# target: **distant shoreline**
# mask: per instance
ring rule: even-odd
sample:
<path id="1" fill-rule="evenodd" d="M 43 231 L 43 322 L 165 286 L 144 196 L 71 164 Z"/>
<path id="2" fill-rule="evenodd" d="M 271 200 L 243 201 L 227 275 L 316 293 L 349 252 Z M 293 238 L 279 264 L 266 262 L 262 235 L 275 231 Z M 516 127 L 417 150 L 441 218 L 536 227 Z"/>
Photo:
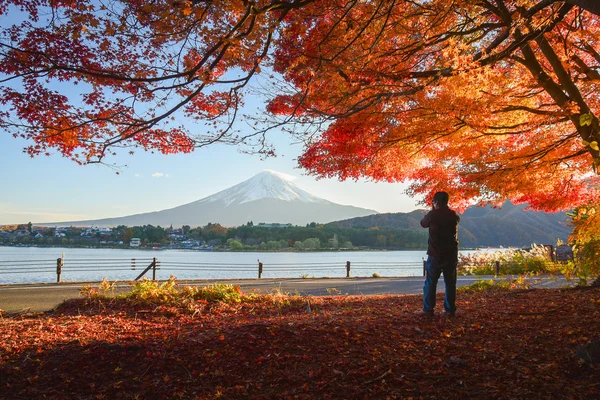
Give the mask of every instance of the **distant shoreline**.
<path id="1" fill-rule="evenodd" d="M 76 246 L 54 245 L 20 245 L 4 244 L 0 243 L 0 247 L 29 248 L 62 248 L 85 249 L 103 249 L 149 251 L 153 251 L 176 250 L 194 252 L 214 252 L 237 253 L 262 253 L 266 252 L 271 253 L 314 253 L 325 252 L 329 253 L 348 252 L 378 252 L 401 251 L 424 251 L 428 250 L 425 246 L 421 248 L 386 248 L 382 249 L 374 248 L 333 249 L 299 250 L 294 248 L 273 250 L 263 249 L 247 249 L 241 250 L 213 249 L 209 250 L 205 249 L 173 248 L 151 248 L 133 247 L 125 246 L 121 247 L 107 246 Z M 529 247 L 524 245 L 519 247 L 513 246 L 490 246 L 468 247 L 459 247 L 459 251 L 476 251 L 484 249 L 510 249 Z"/>
<path id="2" fill-rule="evenodd" d="M 217 252 L 246 253 L 269 252 L 292 253 L 336 252 L 357 252 L 372 251 L 376 252 L 399 251 L 425 251 L 427 247 L 419 248 L 388 248 L 384 249 L 366 248 L 340 249 L 299 250 L 294 248 L 273 250 L 263 249 L 249 249 L 239 250 L 217 249 L 205 249 L 173 248 L 166 247 L 160 248 L 134 247 L 124 246 L 120 247 L 108 246 L 91 246 L 45 245 L 22 245 L 0 244 L 0 247 L 31 248 L 64 248 L 87 249 L 104 249 L 127 250 L 152 251 L 177 250 L 196 252 Z"/>

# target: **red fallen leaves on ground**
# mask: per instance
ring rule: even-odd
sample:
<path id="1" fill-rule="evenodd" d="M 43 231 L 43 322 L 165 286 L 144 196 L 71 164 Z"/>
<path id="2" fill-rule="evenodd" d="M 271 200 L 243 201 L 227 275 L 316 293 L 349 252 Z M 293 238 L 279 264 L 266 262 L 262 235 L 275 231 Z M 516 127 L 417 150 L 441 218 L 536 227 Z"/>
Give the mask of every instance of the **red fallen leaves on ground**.
<path id="1" fill-rule="evenodd" d="M 600 337 L 600 288 L 583 290 L 538 290 L 515 292 L 459 294 L 459 312 L 455 318 L 439 316 L 424 319 L 413 313 L 420 308 L 421 296 L 325 297 L 291 298 L 278 301 L 268 298 L 246 303 L 229 304 L 217 303 L 199 313 L 163 306 L 149 309 L 117 302 L 86 304 L 84 300 L 69 302 L 55 312 L 0 318 L 0 398 L 169 399 L 246 399 L 311 399 L 464 398 L 483 399 L 544 398 L 585 399 L 600 398 L 600 366 L 587 364 L 576 356 L 576 348 Z"/>

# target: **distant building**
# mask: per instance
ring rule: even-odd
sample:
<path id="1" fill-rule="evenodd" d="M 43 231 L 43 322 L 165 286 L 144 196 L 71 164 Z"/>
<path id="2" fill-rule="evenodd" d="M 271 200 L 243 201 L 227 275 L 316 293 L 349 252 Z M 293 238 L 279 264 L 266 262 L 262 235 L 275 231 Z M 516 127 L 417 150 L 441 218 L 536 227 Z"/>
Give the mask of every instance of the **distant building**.
<path id="1" fill-rule="evenodd" d="M 196 248 L 200 246 L 200 242 L 196 240 L 183 240 L 185 241 L 181 241 L 180 244 L 181 247 L 190 249 L 192 248 Z"/>
<path id="2" fill-rule="evenodd" d="M 292 227 L 292 224 L 290 223 L 282 224 L 284 223 L 259 223 L 258 225 L 259 227 L 268 228 L 281 228 Z"/>
<path id="3" fill-rule="evenodd" d="M 141 239 L 139 238 L 132 238 L 130 242 L 130 247 L 139 247 L 141 244 Z"/>

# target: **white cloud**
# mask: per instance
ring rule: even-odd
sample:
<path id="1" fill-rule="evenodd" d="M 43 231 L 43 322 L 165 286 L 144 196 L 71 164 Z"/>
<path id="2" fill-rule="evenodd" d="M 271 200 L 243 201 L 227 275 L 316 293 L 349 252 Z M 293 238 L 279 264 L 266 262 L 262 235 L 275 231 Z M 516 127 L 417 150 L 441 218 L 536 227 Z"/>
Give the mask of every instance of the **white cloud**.
<path id="1" fill-rule="evenodd" d="M 136 178 L 140 178 L 141 176 L 141 174 L 137 173 L 133 176 Z"/>
<path id="2" fill-rule="evenodd" d="M 152 176 L 154 178 L 160 178 L 164 176 L 164 174 L 159 172 L 155 172 L 157 173 L 153 173 Z"/>

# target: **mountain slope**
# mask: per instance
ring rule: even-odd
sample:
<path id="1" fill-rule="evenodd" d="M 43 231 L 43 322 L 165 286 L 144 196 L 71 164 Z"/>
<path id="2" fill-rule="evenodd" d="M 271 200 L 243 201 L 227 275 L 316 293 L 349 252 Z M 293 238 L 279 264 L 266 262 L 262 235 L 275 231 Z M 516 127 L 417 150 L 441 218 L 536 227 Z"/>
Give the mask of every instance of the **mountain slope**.
<path id="1" fill-rule="evenodd" d="M 544 244 L 556 244 L 558 238 L 566 242 L 572 229 L 567 223 L 567 217 L 565 213 L 550 213 L 525 210 L 525 205 L 516 206 L 509 202 L 505 202 L 500 210 L 489 207 L 483 208 L 470 208 L 461 217 L 461 227 L 472 234 L 477 240 L 476 246 L 495 246 L 499 245 L 510 246 L 521 246 L 533 243 Z"/>
<path id="2" fill-rule="evenodd" d="M 232 187 L 200 200 L 194 203 L 201 204 L 220 202 L 228 206 L 242 204 L 264 199 L 275 199 L 293 202 L 297 201 L 307 203 L 336 204 L 313 195 L 297 187 L 292 181 L 293 177 L 282 173 L 270 170 L 266 170 L 245 181 Z"/>
<path id="3" fill-rule="evenodd" d="M 516 206 L 507 201 L 501 209 L 473 207 L 466 210 L 461 216 L 461 221 L 459 227 L 459 239 L 461 247 L 514 246 L 527 246 L 533 243 L 542 244 L 556 244 L 557 238 L 566 241 L 572 229 L 567 224 L 567 218 L 565 213 L 551 213 L 528 211 L 524 211 L 525 205 Z M 425 210 L 418 210 L 408 213 L 393 213 L 379 214 L 333 222 L 329 224 L 343 227 L 368 228 L 372 227 L 421 230 L 420 221 L 424 214 Z"/>
<path id="4" fill-rule="evenodd" d="M 299 188 L 291 181 L 289 176 L 273 171 L 265 171 L 245 181 L 232 187 L 197 201 L 166 210 L 120 217 L 93 220 L 37 224 L 43 226 L 90 226 L 109 227 L 121 225 L 132 226 L 147 225 L 174 226 L 189 225 L 193 227 L 206 225 L 210 222 L 228 226 L 238 226 L 248 222 L 289 223 L 297 225 L 304 225 L 311 222 L 325 223 L 336 220 L 368 215 L 377 211 L 356 207 L 337 204 L 315 196 Z"/>

